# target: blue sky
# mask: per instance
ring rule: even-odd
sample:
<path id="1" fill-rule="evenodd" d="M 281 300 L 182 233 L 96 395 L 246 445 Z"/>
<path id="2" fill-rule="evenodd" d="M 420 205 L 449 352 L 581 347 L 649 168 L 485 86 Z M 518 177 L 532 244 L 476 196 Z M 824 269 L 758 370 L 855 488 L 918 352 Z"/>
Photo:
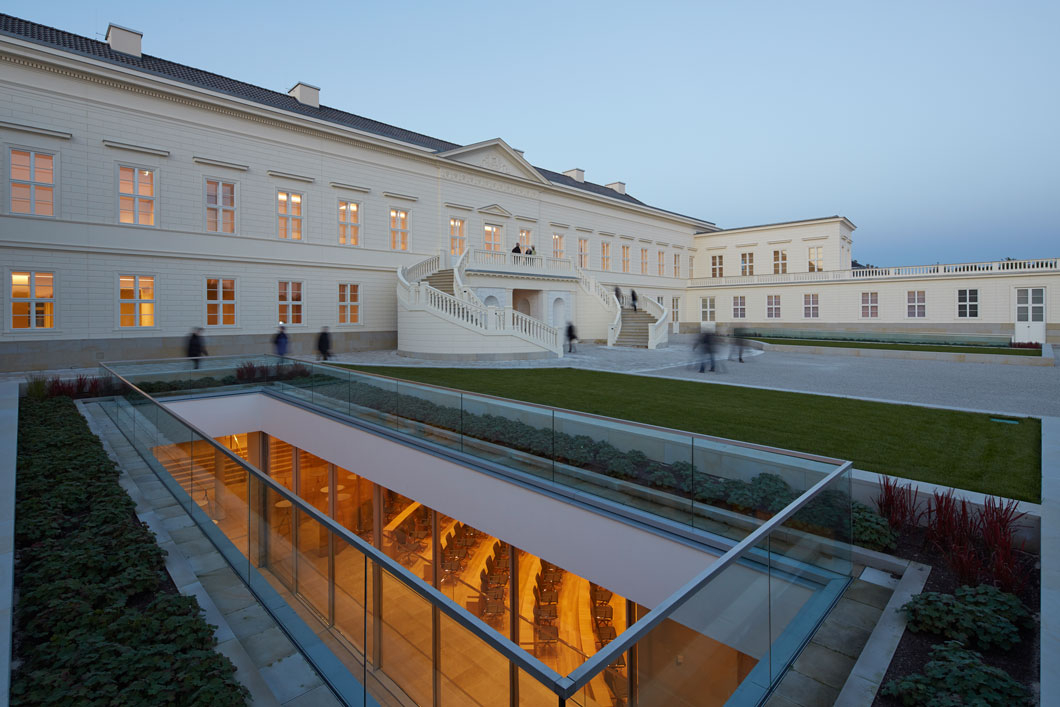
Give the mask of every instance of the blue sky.
<path id="1" fill-rule="evenodd" d="M 282 91 L 301 80 L 320 86 L 322 103 L 462 144 L 501 136 L 536 165 L 559 171 L 580 166 L 594 182 L 626 181 L 629 193 L 651 204 L 734 227 L 842 213 L 855 223 L 854 256 L 862 262 L 886 265 L 1060 256 L 1060 40 L 1060 2 L 710 2 L 379 3 L 201 2 L 50 2 L 7 0 L 2 11 L 102 40 L 108 21 L 144 31 L 144 52 Z"/>

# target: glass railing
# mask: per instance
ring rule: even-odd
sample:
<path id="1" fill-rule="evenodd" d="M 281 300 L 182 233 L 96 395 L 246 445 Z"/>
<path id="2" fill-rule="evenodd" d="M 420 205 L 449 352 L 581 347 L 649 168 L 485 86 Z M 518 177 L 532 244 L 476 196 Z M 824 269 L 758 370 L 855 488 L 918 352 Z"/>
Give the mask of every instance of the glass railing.
<path id="1" fill-rule="evenodd" d="M 850 578 L 850 464 L 826 459 L 307 363 L 266 357 L 207 358 L 197 370 L 186 360 L 104 364 L 100 370 L 115 395 L 103 404 L 109 416 L 346 703 L 412 701 L 418 704 L 499 704 L 517 695 L 520 704 L 624 705 L 633 696 L 640 705 L 759 704 L 841 592 Z M 674 520 L 728 539 L 728 551 L 662 604 L 642 612 L 624 632 L 604 638 L 591 656 L 560 645 L 526 617 L 518 616 L 520 643 L 571 651 L 570 664 L 580 666 L 564 677 L 395 560 L 257 467 L 252 454 L 243 459 L 164 407 L 168 396 L 265 390 L 491 462 L 542 481 Z"/>

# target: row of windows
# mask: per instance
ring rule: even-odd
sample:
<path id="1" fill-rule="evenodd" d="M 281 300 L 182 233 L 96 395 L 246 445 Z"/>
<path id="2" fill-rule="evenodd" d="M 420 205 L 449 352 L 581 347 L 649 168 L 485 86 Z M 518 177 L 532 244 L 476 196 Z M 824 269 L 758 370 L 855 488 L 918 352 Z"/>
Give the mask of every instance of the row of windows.
<path id="1" fill-rule="evenodd" d="M 807 266 L 809 272 L 819 272 L 824 270 L 823 263 L 823 246 L 812 246 L 807 249 Z M 775 249 L 773 253 L 773 274 L 786 274 L 788 270 L 788 254 L 786 249 Z M 740 254 L 740 276 L 751 276 L 755 274 L 754 252 L 745 252 Z M 711 277 L 717 278 L 724 277 L 724 255 L 711 255 Z"/>
<path id="2" fill-rule="evenodd" d="M 55 306 L 56 298 L 55 275 L 50 272 L 23 271 L 11 273 L 11 329 L 55 329 Z M 155 327 L 157 298 L 156 277 L 152 275 L 120 274 L 118 278 L 118 326 L 124 328 Z M 238 282 L 236 278 L 206 277 L 204 281 L 204 324 L 208 327 L 234 327 L 238 325 Z M 304 281 L 277 281 L 276 300 L 277 323 L 297 326 L 305 323 Z M 337 313 L 336 320 L 339 325 L 360 324 L 360 285 L 356 283 L 337 283 Z"/>
<path id="3" fill-rule="evenodd" d="M 979 289 L 958 289 L 957 294 L 957 318 L 977 318 L 979 314 Z M 921 290 L 907 291 L 906 302 L 906 317 L 914 319 L 927 317 L 926 291 Z M 879 317 L 879 292 L 861 292 L 860 297 L 860 318 L 870 319 Z M 803 294 L 803 318 L 815 319 L 820 317 L 820 299 L 817 293 Z M 782 317 L 781 308 L 781 295 L 767 295 L 765 315 L 766 319 L 777 319 Z M 716 297 L 703 297 L 701 301 L 701 321 L 716 321 Z M 732 296 L 732 319 L 747 319 L 746 295 Z"/>

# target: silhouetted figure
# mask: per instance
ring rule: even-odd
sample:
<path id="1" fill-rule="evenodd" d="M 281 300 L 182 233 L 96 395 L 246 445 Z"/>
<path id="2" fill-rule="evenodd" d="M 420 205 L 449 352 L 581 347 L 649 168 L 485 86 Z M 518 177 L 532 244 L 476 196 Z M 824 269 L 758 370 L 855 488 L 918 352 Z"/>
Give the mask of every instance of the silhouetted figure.
<path id="1" fill-rule="evenodd" d="M 205 347 L 205 342 L 201 334 L 203 328 L 197 327 L 192 330 L 188 338 L 187 345 L 187 357 L 193 359 L 193 368 L 198 369 L 200 365 L 200 357 L 207 356 L 208 354 Z"/>
<path id="2" fill-rule="evenodd" d="M 709 331 L 705 331 L 700 335 L 695 348 L 701 352 L 702 356 L 699 367 L 699 372 L 704 372 L 707 359 L 709 358 L 710 364 L 710 372 L 715 372 L 715 357 L 714 353 L 715 343 L 715 337 L 713 333 Z"/>
<path id="3" fill-rule="evenodd" d="M 743 362 L 743 353 L 746 343 L 744 339 L 736 336 L 732 336 L 730 341 L 728 358 L 731 360 L 736 356 L 739 362 Z"/>
<path id="4" fill-rule="evenodd" d="M 616 285 L 614 292 L 615 297 L 619 304 L 620 308 L 624 306 L 623 297 L 621 289 Z"/>
<path id="5" fill-rule="evenodd" d="M 318 336 L 317 341 L 318 359 L 325 361 L 329 359 L 331 344 L 330 336 L 328 327 L 324 326 Z"/>
<path id="6" fill-rule="evenodd" d="M 522 250 L 521 249 L 519 243 L 516 243 L 513 248 L 511 252 L 515 254 L 522 254 Z"/>
<path id="7" fill-rule="evenodd" d="M 635 313 L 637 310 L 637 304 L 638 298 L 635 290 L 631 290 L 630 296 L 632 309 Z"/>
<path id="8" fill-rule="evenodd" d="M 525 254 L 533 256 L 534 255 L 536 255 L 536 250 L 533 245 L 529 245 L 531 246 L 528 246 Z"/>
<path id="9" fill-rule="evenodd" d="M 285 331 L 285 327 L 281 325 L 273 339 L 273 343 L 276 355 L 282 357 L 286 355 L 288 347 L 288 337 Z"/>
<path id="10" fill-rule="evenodd" d="M 568 322 L 566 329 L 566 335 L 568 346 L 568 352 L 571 353 L 575 352 L 575 344 L 577 337 L 575 328 L 572 322 Z"/>

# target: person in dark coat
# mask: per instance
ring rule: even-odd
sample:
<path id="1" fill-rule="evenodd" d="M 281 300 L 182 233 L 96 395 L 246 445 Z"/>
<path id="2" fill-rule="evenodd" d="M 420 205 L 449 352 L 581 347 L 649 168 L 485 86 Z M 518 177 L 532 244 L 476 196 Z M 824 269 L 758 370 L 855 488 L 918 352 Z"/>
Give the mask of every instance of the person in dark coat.
<path id="1" fill-rule="evenodd" d="M 281 325 L 273 339 L 273 343 L 276 355 L 282 357 L 286 355 L 288 346 L 288 337 L 285 331 L 285 327 Z"/>
<path id="2" fill-rule="evenodd" d="M 623 296 L 621 290 L 618 286 L 615 286 L 614 293 L 615 297 L 619 304 L 620 308 L 624 306 L 623 300 Z"/>
<path id="3" fill-rule="evenodd" d="M 196 370 L 200 365 L 200 357 L 209 355 L 206 350 L 204 340 L 201 334 L 203 328 L 197 327 L 192 330 L 188 338 L 187 345 L 187 357 L 193 359 L 193 365 Z"/>
<path id="4" fill-rule="evenodd" d="M 715 338 L 713 333 L 709 331 L 704 331 L 700 336 L 695 349 L 702 351 L 702 356 L 699 367 L 699 372 L 704 372 L 706 360 L 709 356 L 710 366 L 710 372 L 715 372 L 715 357 L 714 353 L 715 345 Z"/>
<path id="5" fill-rule="evenodd" d="M 577 337 L 575 328 L 572 322 L 568 322 L 566 329 L 566 335 L 568 346 L 568 352 L 571 353 L 575 352 L 575 344 Z"/>
<path id="6" fill-rule="evenodd" d="M 511 252 L 515 254 L 522 254 L 522 250 L 521 249 L 519 243 L 516 243 L 513 248 Z"/>
<path id="7" fill-rule="evenodd" d="M 325 361 L 329 360 L 331 342 L 330 344 L 330 336 L 328 327 L 324 326 L 318 336 L 317 343 L 318 359 Z"/>
<path id="8" fill-rule="evenodd" d="M 631 290 L 630 297 L 632 309 L 635 313 L 637 310 L 637 302 L 638 298 L 635 290 Z"/>

